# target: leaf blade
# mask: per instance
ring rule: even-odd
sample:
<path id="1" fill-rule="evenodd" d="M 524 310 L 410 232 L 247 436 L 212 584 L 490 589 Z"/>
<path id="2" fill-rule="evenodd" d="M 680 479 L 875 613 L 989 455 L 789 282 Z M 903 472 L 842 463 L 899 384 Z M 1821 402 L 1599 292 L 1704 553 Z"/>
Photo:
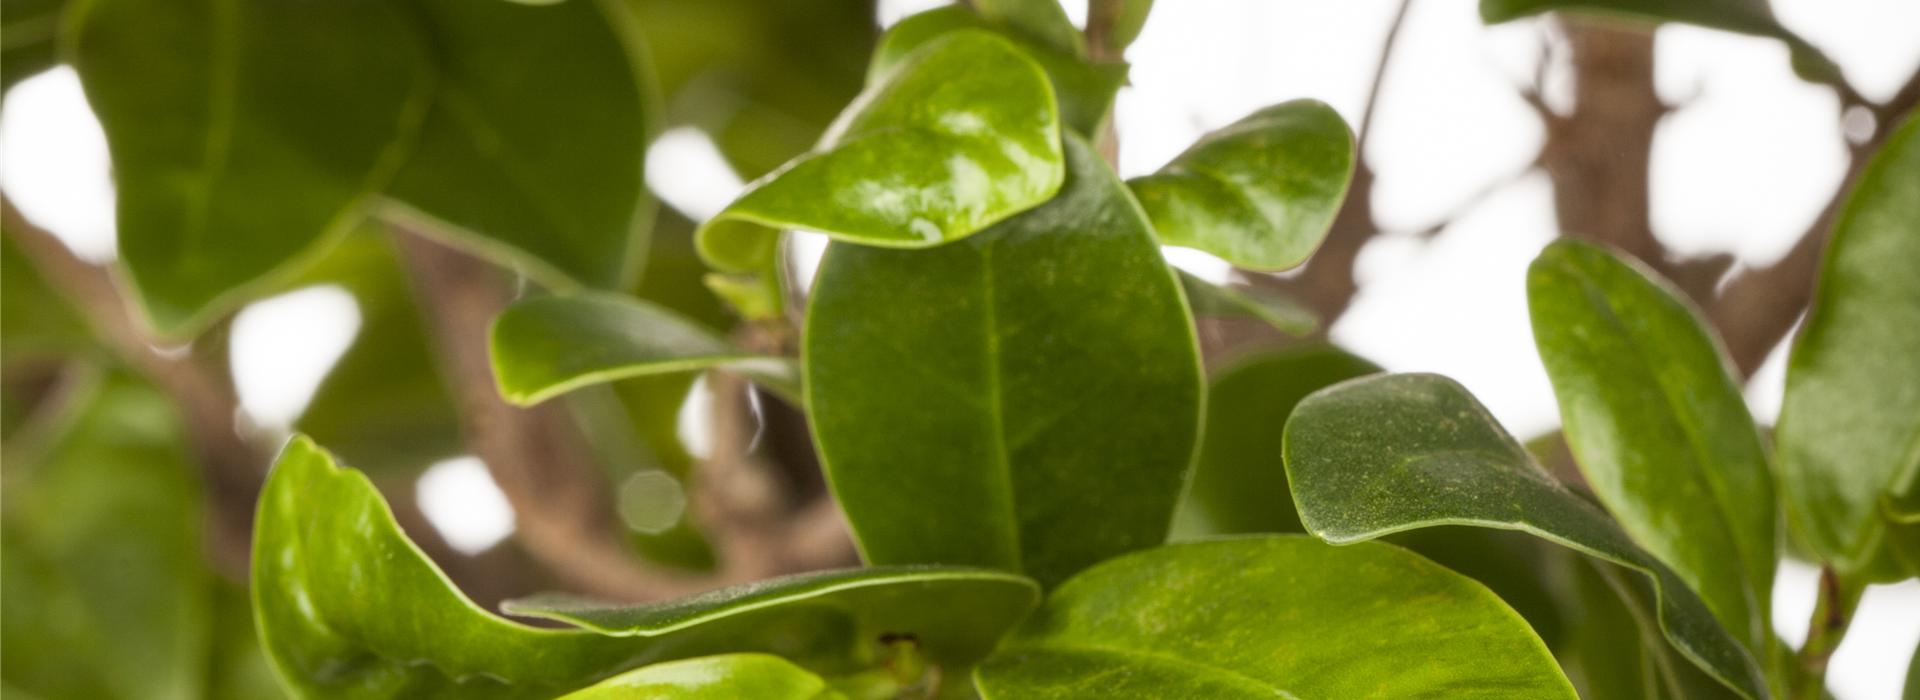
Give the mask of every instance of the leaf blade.
<path id="1" fill-rule="evenodd" d="M 769 700 L 811 700 L 829 694 L 826 682 L 816 675 L 779 657 L 768 654 L 743 653 L 702 657 L 647 666 L 609 679 L 593 686 L 564 696 L 562 700 L 729 700 L 737 698 L 751 698 Z"/>

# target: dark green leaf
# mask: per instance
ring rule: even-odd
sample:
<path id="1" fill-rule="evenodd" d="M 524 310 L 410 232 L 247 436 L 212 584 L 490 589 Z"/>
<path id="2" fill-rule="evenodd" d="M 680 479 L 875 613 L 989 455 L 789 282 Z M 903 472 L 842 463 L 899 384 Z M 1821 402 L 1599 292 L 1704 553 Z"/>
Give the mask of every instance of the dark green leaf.
<path id="1" fill-rule="evenodd" d="M 1583 700 L 1656 700 L 1663 697 L 1664 681 L 1633 614 L 1595 568 L 1613 565 L 1595 561 L 1579 561 L 1569 567 L 1576 591 L 1580 615 L 1571 627 L 1570 648 L 1562 655 L 1569 676 L 1580 689 Z"/>
<path id="2" fill-rule="evenodd" d="M 243 587 L 218 580 L 213 587 L 212 643 L 207 697 L 211 700 L 279 700 L 286 697 L 277 680 L 260 644 L 253 617 L 249 592 Z"/>
<path id="3" fill-rule="evenodd" d="M 1638 546 L 1600 509 L 1553 480 L 1462 386 L 1440 375 L 1410 374 L 1361 378 L 1327 388 L 1300 402 L 1286 428 L 1285 459 L 1296 503 L 1307 530 L 1331 542 L 1352 542 L 1431 525 L 1468 525 L 1525 531 L 1638 572 L 1633 584 L 1652 591 L 1636 603 L 1646 605 L 1669 641 L 1703 670 L 1750 700 L 1765 700 L 1771 696 L 1751 654 L 1717 622 L 1709 608 L 1672 571 Z"/>
<path id="4" fill-rule="evenodd" d="M 989 566 L 1026 573 L 1049 586 L 1102 559 L 1162 542 L 1197 441 L 1204 384 L 1191 322 L 1172 274 L 1121 183 L 1083 140 L 1068 136 L 1069 182 L 1053 201 L 958 243 L 922 251 L 898 251 L 837 242 L 830 245 L 815 282 L 804 339 L 809 411 L 829 478 L 868 561 L 878 564 L 935 563 Z"/>
<path id="5" fill-rule="evenodd" d="M 201 697 L 207 686 L 206 656 L 209 644 L 210 582 L 202 557 L 200 489 L 190 468 L 173 409 L 159 392 L 119 375 L 109 377 L 82 409 L 76 421 L 45 458 L 34 464 L 8 463 L 4 537 L 5 614 L 0 617 L 0 675 L 8 685 L 54 700 L 101 698 L 168 700 Z"/>
<path id="6" fill-rule="evenodd" d="M 949 32 L 970 28 L 997 32 L 1010 40 L 1045 70 L 1057 98 L 1061 123 L 1085 136 L 1100 134 L 1110 116 L 1117 91 L 1126 81 L 1128 70 L 1125 63 L 1092 62 L 1079 54 L 1060 52 L 1025 34 L 1003 31 L 1003 25 L 994 23 L 963 7 L 949 6 L 916 14 L 903 20 L 890 29 L 876 48 L 868 72 L 868 84 L 879 84 L 893 68 L 920 46 Z"/>
<path id="7" fill-rule="evenodd" d="M 399 219 L 420 221 L 482 252 L 492 254 L 551 287 L 585 286 L 618 290 L 630 284 L 644 255 L 654 206 L 642 178 L 648 139 L 655 121 L 654 87 L 639 31 L 625 3 L 617 0 L 573 0 L 538 4 L 468 0 L 418 0 L 442 70 L 434 102 L 414 154 L 387 190 L 393 201 L 386 212 Z"/>
<path id="8" fill-rule="evenodd" d="M 1913 659 L 1910 661 L 1902 700 L 1920 700 L 1920 648 L 1916 648 Z"/>
<path id="9" fill-rule="evenodd" d="M 528 406 L 580 387 L 624 378 L 722 366 L 739 371 L 797 400 L 799 393 L 797 368 L 783 358 L 758 356 L 735 349 L 728 341 L 673 312 L 643 300 L 611 294 L 588 293 L 575 296 L 534 298 L 515 303 L 494 320 L 489 339 L 491 357 L 502 395 L 516 403 Z"/>
<path id="10" fill-rule="evenodd" d="M 1254 287 L 1235 287 L 1217 286 L 1184 271 L 1178 272 L 1188 303 L 1195 317 L 1218 317 L 1222 318 L 1245 317 L 1259 319 L 1286 333 L 1297 336 L 1306 336 L 1318 325 L 1319 319 L 1315 313 L 1287 296 Z"/>
<path id="11" fill-rule="evenodd" d="M 1287 419 L 1300 399 L 1328 385 L 1384 370 L 1373 363 L 1329 345 L 1311 345 L 1251 356 L 1216 374 L 1208 392 L 1205 430 L 1189 491 L 1180 508 L 1174 538 L 1187 539 L 1224 534 L 1304 532 L 1290 498 L 1282 456 L 1282 431 Z"/>
<path id="12" fill-rule="evenodd" d="M 1065 582 L 975 675 L 986 698 L 1401 698 L 1405 697 L 1574 698 L 1574 692 L 1545 647 L 1520 618 L 1482 586 L 1404 550 L 1379 543 L 1337 549 L 1305 537 L 1274 536 L 1171 545 L 1105 562 Z"/>
<path id="13" fill-rule="evenodd" d="M 1683 297 L 1648 270 L 1589 243 L 1564 238 L 1549 246 L 1533 263 L 1528 273 L 1528 295 L 1535 340 L 1558 398 L 1567 443 L 1596 495 L 1633 539 L 1681 576 L 1758 659 L 1774 641 L 1769 606 L 1777 560 L 1775 499 L 1770 465 L 1740 388 L 1728 368 L 1722 347 Z"/>
<path id="14" fill-rule="evenodd" d="M 777 656 L 747 653 L 710 656 L 652 665 L 614 677 L 598 684 L 565 696 L 564 700 L 822 700 L 837 697 L 820 677 Z"/>
<path id="15" fill-rule="evenodd" d="M 614 636 L 657 637 L 701 626 L 723 628 L 745 638 L 765 630 L 802 628 L 802 622 L 846 629 L 840 632 L 864 643 L 888 635 L 912 634 L 930 661 L 951 668 L 968 668 L 985 658 L 1003 634 L 1023 617 L 1039 599 L 1038 586 L 1024 577 L 989 570 L 920 566 L 864 568 L 803 574 L 727 588 L 662 603 L 624 606 L 597 602 L 551 593 L 505 603 L 502 609 L 512 614 L 551 618 Z M 827 668 L 832 662 L 824 660 L 816 665 Z"/>
<path id="16" fill-rule="evenodd" d="M 0 242 L 0 337 L 4 337 L 4 344 L 0 346 L 0 360 L 10 362 L 26 359 L 59 359 L 95 345 L 85 324 L 66 300 L 47 287 L 39 273 L 17 247 L 10 235 Z"/>
<path id="17" fill-rule="evenodd" d="M 71 57 L 108 138 L 117 190 L 119 251 L 146 314 L 162 333 L 187 335 L 352 229 L 366 195 L 387 183 L 426 111 L 432 80 L 426 52 L 398 4 L 378 0 L 222 2 L 218 0 L 97 0 L 74 7 Z"/>
<path id="18" fill-rule="evenodd" d="M 976 0 L 972 3 L 982 17 L 1010 28 L 1046 45 L 1055 51 L 1082 56 L 1087 55 L 1086 39 L 1073 24 L 1058 0 Z"/>
<path id="19" fill-rule="evenodd" d="M 1846 572 L 1870 561 L 1881 532 L 1878 504 L 1885 496 L 1920 493 L 1920 376 L 1920 281 L 1911 262 L 1920 259 L 1920 118 L 1910 118 L 1881 148 L 1856 185 L 1838 219 L 1824 259 L 1818 288 L 1804 328 L 1789 360 L 1786 391 L 1776 436 L 1788 512 L 1796 529 L 1819 557 Z"/>
<path id="20" fill-rule="evenodd" d="M 1223 129 L 1208 134 L 1158 172 L 1128 181 L 1164 244 L 1189 247 L 1211 253 L 1245 269 L 1271 271 L 1287 269 L 1303 263 L 1322 242 L 1345 197 L 1355 163 L 1354 139 L 1345 122 L 1332 108 L 1316 100 L 1301 99 L 1267 107 Z"/>
<path id="21" fill-rule="evenodd" d="M 729 271 L 764 271 L 771 262 L 775 228 L 818 230 L 839 239 L 897 248 L 922 248 L 965 237 L 1000 220 L 1041 203 L 1058 191 L 1064 177 L 1058 111 L 1042 70 L 1006 40 L 982 30 L 950 33 L 915 51 L 886 81 L 864 93 L 825 140 L 829 145 L 760 180 L 697 233 L 701 254 L 710 264 Z M 969 80 L 952 80 L 963 72 Z"/>
<path id="22" fill-rule="evenodd" d="M 9 89 L 19 81 L 52 67 L 59 62 L 57 40 L 65 0 L 7 0 L 0 4 L 0 48 L 0 77 L 0 90 Z"/>

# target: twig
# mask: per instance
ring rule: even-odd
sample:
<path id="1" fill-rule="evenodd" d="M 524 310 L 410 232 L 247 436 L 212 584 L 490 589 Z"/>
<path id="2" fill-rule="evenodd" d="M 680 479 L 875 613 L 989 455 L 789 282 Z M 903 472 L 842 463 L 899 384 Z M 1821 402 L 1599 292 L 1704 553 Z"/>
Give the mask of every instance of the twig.
<path id="1" fill-rule="evenodd" d="M 1383 42 L 1380 59 L 1373 77 L 1356 138 L 1356 153 L 1364 154 L 1364 145 L 1371 131 L 1371 127 L 1382 85 L 1398 38 L 1413 0 L 1402 0 Z"/>
<path id="2" fill-rule="evenodd" d="M 1825 678 L 1831 656 L 1841 643 L 1864 591 L 1864 586 L 1841 579 L 1831 568 L 1822 568 L 1815 610 L 1810 619 L 1806 640 L 1799 652 L 1798 659 L 1804 673 L 1802 686 L 1795 689 L 1796 697 L 1802 700 L 1820 700 L 1825 686 Z"/>

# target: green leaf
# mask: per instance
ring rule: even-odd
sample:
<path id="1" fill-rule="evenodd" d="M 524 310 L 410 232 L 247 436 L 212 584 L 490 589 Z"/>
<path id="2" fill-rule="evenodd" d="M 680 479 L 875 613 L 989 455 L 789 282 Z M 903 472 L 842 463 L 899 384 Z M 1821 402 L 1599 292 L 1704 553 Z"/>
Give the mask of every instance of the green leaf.
<path id="1" fill-rule="evenodd" d="M 874 52 L 868 72 L 868 85 L 878 84 L 915 49 L 932 40 L 953 31 L 975 29 L 995 32 L 1008 39 L 1044 69 L 1057 99 L 1061 123 L 1085 136 L 1098 136 L 1110 117 L 1117 91 L 1127 81 L 1127 64 L 1090 61 L 1080 54 L 1057 50 L 1023 33 L 1003 31 L 1004 27 L 960 6 L 948 6 L 916 14 L 899 22 L 887 32 Z"/>
<path id="2" fill-rule="evenodd" d="M 44 459 L 31 464 L 9 461 L 4 525 L 0 525 L 5 612 L 0 618 L 1 677 L 8 685 L 54 700 L 110 697 L 128 700 L 175 700 L 202 696 L 207 684 L 205 662 L 209 644 L 210 578 L 202 559 L 201 491 L 187 458 L 180 426 L 164 395 L 117 373 L 108 377 L 90 398 L 82 394 L 79 416 Z"/>
<path id="3" fill-rule="evenodd" d="M 1878 510 L 1882 497 L 1920 492 L 1920 378 L 1920 324 L 1893 320 L 1920 318 L 1920 280 L 1914 275 L 1912 261 L 1920 258 L 1920 118 L 1910 118 L 1881 148 L 1849 196 L 1829 241 L 1812 307 L 1789 361 L 1785 395 L 1776 436 L 1786 501 L 1793 525 L 1817 555 L 1844 572 L 1862 567 L 1871 560 L 1882 530 Z"/>
<path id="4" fill-rule="evenodd" d="M 1745 401 L 1716 338 L 1684 298 L 1650 271 L 1593 244 L 1563 238 L 1548 247 L 1528 269 L 1528 297 L 1535 340 L 1558 398 L 1567 443 L 1596 495 L 1633 539 L 1676 572 L 1759 659 L 1774 642 L 1769 608 L 1777 560 L 1775 499 L 1770 464 Z"/>
<path id="5" fill-rule="evenodd" d="M 564 700 L 822 700 L 837 697 L 820 677 L 777 656 L 747 653 L 710 656 L 652 665 L 620 675 L 583 690 L 564 696 Z"/>
<path id="6" fill-rule="evenodd" d="M 425 113 L 432 80 L 428 57 L 399 5 L 378 0 L 228 2 L 224 0 L 90 0 L 70 7 L 71 57 L 107 136 L 117 190 L 119 252 L 147 318 L 163 333 L 186 336 L 276 279 L 290 274 L 355 225 L 363 199 L 387 183 Z"/>
<path id="7" fill-rule="evenodd" d="M 1403 697 L 1574 698 L 1574 692 L 1546 648 L 1519 617 L 1482 586 L 1404 550 L 1379 543 L 1337 549 L 1305 537 L 1275 536 L 1170 545 L 1105 562 L 1065 582 L 975 675 L 985 698 L 1399 698 Z"/>
<path id="8" fill-rule="evenodd" d="M 1182 270 L 1176 270 L 1192 313 L 1197 317 L 1236 318 L 1241 317 L 1261 320 L 1286 333 L 1297 336 L 1304 336 L 1312 332 L 1319 322 L 1318 315 L 1287 296 L 1254 287 L 1231 287 L 1214 285 Z"/>
<path id="9" fill-rule="evenodd" d="M 835 634 L 863 644 L 887 635 L 913 635 L 929 660 L 948 668 L 965 669 L 985 658 L 1003 634 L 1021 620 L 1039 599 L 1039 588 L 1028 578 L 996 571 L 950 567 L 908 566 L 839 570 L 796 575 L 727 588 L 662 603 L 634 605 L 600 603 L 563 594 L 548 594 L 506 602 L 502 609 L 510 614 L 541 617 L 567 622 L 608 635 L 627 637 L 656 637 L 703 626 L 720 631 L 709 636 L 773 636 L 773 630 L 800 630 L 812 626 L 833 629 Z M 847 650 L 829 647 L 816 650 L 784 649 L 781 654 L 822 670 L 844 665 L 844 658 L 807 658 L 822 652 L 843 656 Z"/>
<path id="10" fill-rule="evenodd" d="M 1110 53 L 1118 55 L 1134 42 L 1142 31 L 1153 6 L 1153 0 L 1102 0 L 1089 3 L 1089 29 L 1100 24 L 1106 27 L 1105 45 Z"/>
<path id="11" fill-rule="evenodd" d="M 1205 136 L 1155 174 L 1132 179 L 1128 183 L 1152 221 L 1162 244 L 1194 248 L 1223 258 L 1242 268 L 1265 271 L 1283 270 L 1302 264 L 1323 241 L 1346 195 L 1355 162 L 1354 139 L 1344 120 L 1329 106 L 1316 100 L 1300 99 L 1265 108 L 1233 124 Z"/>
<path id="12" fill-rule="evenodd" d="M 1252 355 L 1217 373 L 1208 391 L 1205 429 L 1197 463 L 1176 519 L 1175 539 L 1189 539 L 1224 534 L 1305 532 L 1292 506 L 1282 455 L 1282 428 L 1299 400 L 1324 387 L 1356 377 L 1383 371 L 1375 364 L 1330 345 L 1316 344 Z"/>
<path id="13" fill-rule="evenodd" d="M 645 254 L 654 207 L 642 177 L 649 135 L 655 124 L 654 88 L 640 32 L 624 2 L 613 0 L 576 0 L 537 4 L 467 0 L 421 0 L 418 4 L 435 42 L 442 77 L 415 153 L 392 181 L 386 214 L 401 220 L 420 221 L 555 288 L 588 287 L 620 289 L 631 283 Z"/>
<path id="14" fill-rule="evenodd" d="M 1086 39 L 1075 26 L 1058 0 L 975 0 L 973 5 L 984 18 L 1008 27 L 1046 45 L 1055 51 L 1080 56 L 1087 54 Z"/>
<path id="15" fill-rule="evenodd" d="M 1123 185 L 1082 139 L 1066 138 L 1070 177 L 1060 197 L 956 244 L 920 251 L 902 251 L 833 242 L 818 272 L 803 339 L 809 413 L 830 482 L 869 563 L 936 563 L 987 566 L 1022 572 L 1049 586 L 1102 559 L 1164 541 L 1175 502 L 1196 447 L 1204 385 L 1192 325 L 1171 272 Z"/>
<path id="16" fill-rule="evenodd" d="M 1585 700 L 1652 700 L 1663 697 L 1664 681 L 1633 614 L 1595 567 L 1613 566 L 1601 561 L 1576 562 L 1570 567 L 1580 615 L 1571 628 L 1570 648 L 1562 656 L 1571 678 Z"/>
<path id="17" fill-rule="evenodd" d="M 1586 14 L 1651 23 L 1680 22 L 1729 31 L 1765 36 L 1779 36 L 1786 31 L 1775 19 L 1766 0 L 1480 0 L 1480 14 L 1485 23 L 1496 24 L 1550 11 Z"/>
<path id="18" fill-rule="evenodd" d="M 922 248 L 962 238 L 1048 199 L 1060 188 L 1064 173 L 1057 106 L 1042 71 L 1007 40 L 983 31 L 957 31 L 916 50 L 886 81 L 863 94 L 824 139 L 827 146 L 750 185 L 748 191 L 698 231 L 697 238 L 703 258 L 726 271 L 763 271 L 771 263 L 775 229 L 794 228 L 821 231 L 837 239 L 897 248 Z"/>
<path id="19" fill-rule="evenodd" d="M 671 311 L 643 300 L 611 294 L 588 293 L 575 296 L 534 298 L 515 303 L 494 320 L 488 346 L 502 396 L 513 402 L 528 406 L 577 388 L 624 378 L 715 367 L 733 368 L 788 396 L 799 397 L 798 371 L 788 359 L 753 355 L 736 349 L 726 340 Z"/>
<path id="20" fill-rule="evenodd" d="M 1903 700 L 1920 700 L 1920 648 L 1916 648 L 1913 659 L 1909 664 L 1903 695 Z"/>
<path id="21" fill-rule="evenodd" d="M 1766 700 L 1770 693 L 1751 655 L 1677 575 L 1635 544 L 1602 510 L 1554 481 L 1461 385 L 1439 375 L 1413 374 L 1360 378 L 1321 391 L 1300 402 L 1286 428 L 1285 457 L 1296 506 L 1308 531 L 1331 542 L 1346 543 L 1432 525 L 1465 525 L 1520 530 L 1637 571 L 1632 585 L 1651 590 L 1648 596 L 1630 603 L 1642 605 L 1670 642 L 1709 675 L 1751 700 Z"/>
<path id="22" fill-rule="evenodd" d="M 0 344 L 0 359 L 9 362 L 32 359 L 57 360 L 96 346 L 85 323 L 66 300 L 47 287 L 39 272 L 17 247 L 12 235 L 0 240 L 0 337 L 4 337 L 4 344 Z"/>
<path id="23" fill-rule="evenodd" d="M 57 48 L 57 39 L 65 0 L 5 0 L 0 6 L 0 50 L 0 90 L 9 89 L 18 82 L 57 65 L 60 59 Z"/>

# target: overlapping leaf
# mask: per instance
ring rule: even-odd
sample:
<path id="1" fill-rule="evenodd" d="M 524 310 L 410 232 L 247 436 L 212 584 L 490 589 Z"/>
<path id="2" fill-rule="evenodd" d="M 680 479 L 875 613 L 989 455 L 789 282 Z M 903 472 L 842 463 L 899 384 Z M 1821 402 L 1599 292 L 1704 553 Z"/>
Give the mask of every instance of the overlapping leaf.
<path id="1" fill-rule="evenodd" d="M 1590 486 L 1634 541 L 1661 559 L 1697 592 L 1726 627 L 1762 659 L 1773 641 L 1769 604 L 1777 558 L 1774 536 L 1777 522 L 1771 468 L 1739 385 L 1728 369 L 1721 346 L 1681 295 L 1644 269 L 1594 245 L 1565 238 L 1548 247 L 1532 264 L 1527 281 L 1534 337 L 1559 401 L 1566 440 Z"/>
<path id="2" fill-rule="evenodd" d="M 756 700 L 826 700 L 844 697 L 829 689 L 820 677 L 777 656 L 750 653 L 716 655 L 652 665 L 617 676 L 585 689 L 564 696 L 564 700 L 736 700 L 750 698 Z"/>
<path id="3" fill-rule="evenodd" d="M 900 251 L 833 242 L 815 281 L 804 342 L 809 412 L 831 485 L 870 563 L 938 563 L 989 566 L 1026 573 L 1048 586 L 1106 557 L 1162 542 L 1196 443 L 1203 387 L 1192 325 L 1171 272 L 1120 182 L 1083 141 L 1068 137 L 1069 182 L 1055 200 L 958 243 L 922 251 Z"/>
<path id="4" fill-rule="evenodd" d="M 1302 337 L 1312 332 L 1319 322 L 1318 316 L 1292 299 L 1281 294 L 1251 287 L 1228 287 L 1215 285 L 1184 271 L 1178 271 L 1185 295 L 1192 313 L 1197 317 L 1245 317 L 1259 319 L 1286 333 Z"/>
<path id="5" fill-rule="evenodd" d="M 698 242 L 704 260 L 726 271 L 763 272 L 771 265 L 775 229 L 792 228 L 820 231 L 841 240 L 899 248 L 922 248 L 958 239 L 1049 199 L 1059 188 L 1064 175 L 1057 106 L 1042 70 L 1007 40 L 977 29 L 949 33 L 918 49 L 884 80 L 861 96 L 825 138 L 826 146 L 751 184 L 748 191 L 698 231 Z"/>
<path id="6" fill-rule="evenodd" d="M 983 17 L 1011 28 L 1036 40 L 1059 52 L 1075 55 L 1084 55 L 1088 52 L 1085 38 L 1075 26 L 1058 0 L 980 0 L 973 5 Z"/>
<path id="7" fill-rule="evenodd" d="M 1637 545 L 1601 510 L 1550 478 L 1461 385 L 1438 375 L 1411 374 L 1360 378 L 1320 391 L 1298 404 L 1286 428 L 1285 459 L 1297 508 L 1308 531 L 1331 542 L 1355 542 L 1405 530 L 1436 525 L 1468 525 L 1525 531 L 1635 571 L 1628 586 L 1639 595 L 1628 603 L 1640 607 L 1670 643 L 1708 675 L 1749 700 L 1765 700 L 1772 696 L 1753 658 L 1677 575 Z"/>
<path id="8" fill-rule="evenodd" d="M 399 5 L 375 0 L 226 2 L 219 0 L 98 0 L 73 7 L 71 57 L 107 136 L 117 188 L 118 249 L 147 316 L 163 333 L 187 335 L 253 290 L 352 228 L 366 195 L 385 185 L 406 150 L 407 136 L 417 129 L 430 97 L 431 71 L 425 47 Z"/>
<path id="9" fill-rule="evenodd" d="M 1354 140 L 1345 122 L 1330 106 L 1314 100 L 1296 100 L 1265 108 L 1223 129 L 1209 134 L 1154 174 L 1128 181 L 1164 244 L 1200 249 L 1247 269 L 1269 271 L 1283 270 L 1303 263 L 1322 242 L 1345 197 L 1355 163 Z"/>
<path id="10" fill-rule="evenodd" d="M 447 234 L 462 243 L 495 256 L 552 287 L 620 288 L 632 281 L 645 250 L 654 207 L 641 176 L 655 111 L 651 71 L 636 25 L 623 1 L 591 0 L 539 3 L 419 0 L 424 29 L 432 36 L 440 73 L 433 104 L 413 154 L 388 188 L 387 214 Z"/>
<path id="11" fill-rule="evenodd" d="M 1107 561 L 1068 580 L 975 675 L 987 699 L 1148 698 L 1400 698 L 1404 697 L 1575 698 L 1573 690 L 1546 649 L 1523 620 L 1484 587 L 1404 550 L 1377 543 L 1337 549 L 1305 537 L 1275 536 L 1171 545 Z"/>
<path id="12" fill-rule="evenodd" d="M 1849 196 L 1829 242 L 1815 297 L 1802 333 L 1789 360 L 1786 391 L 1776 438 L 1788 511 L 1797 530 L 1816 554 L 1842 570 L 1859 569 L 1871 560 L 1883 530 L 1880 513 L 1882 499 L 1906 494 L 1912 504 L 1920 475 L 1920 351 L 1920 281 L 1911 262 L 1920 258 L 1920 118 L 1911 118 L 1882 147 Z"/>

